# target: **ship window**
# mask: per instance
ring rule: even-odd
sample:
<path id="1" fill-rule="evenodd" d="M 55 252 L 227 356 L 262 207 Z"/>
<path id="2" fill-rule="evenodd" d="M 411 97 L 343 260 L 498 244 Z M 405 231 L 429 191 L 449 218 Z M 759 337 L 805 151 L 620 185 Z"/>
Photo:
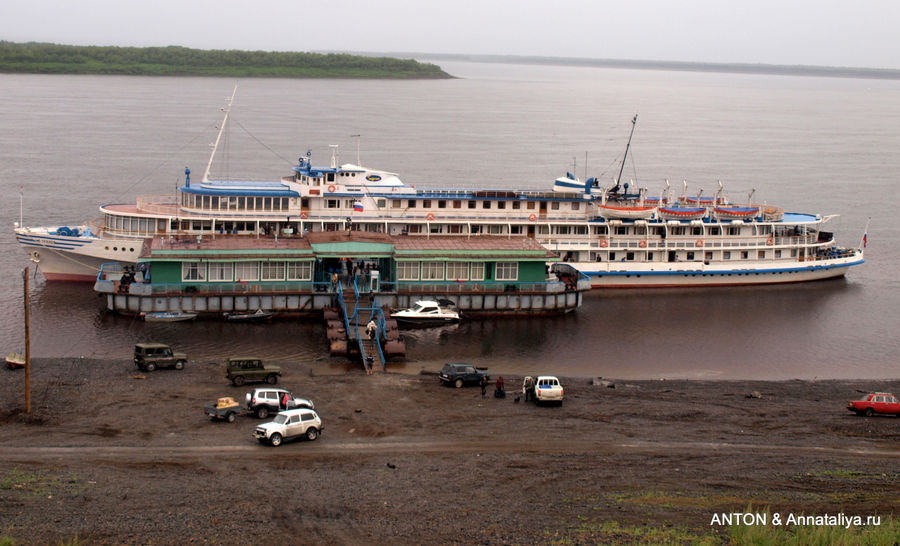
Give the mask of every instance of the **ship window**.
<path id="1" fill-rule="evenodd" d="M 210 209 L 217 210 L 219 207 L 219 200 L 218 196 L 210 196 L 209 207 Z"/>
<path id="2" fill-rule="evenodd" d="M 469 279 L 469 266 L 468 262 L 448 262 L 446 272 L 447 280 L 458 281 L 465 281 Z"/>
<path id="3" fill-rule="evenodd" d="M 206 263 L 190 262 L 182 262 L 182 281 L 204 281 L 206 278 Z"/>
<path id="4" fill-rule="evenodd" d="M 528 201 L 526 204 L 526 209 L 532 210 L 535 209 L 535 202 L 533 201 Z"/>
<path id="5" fill-rule="evenodd" d="M 782 251 L 780 250 L 775 250 L 774 253 L 774 257 L 777 258 L 781 258 L 782 256 Z"/>
<path id="6" fill-rule="evenodd" d="M 490 209 L 491 207 L 491 202 L 486 200 L 482 202 L 482 208 L 485 209 Z"/>
<path id="7" fill-rule="evenodd" d="M 652 261 L 654 256 L 654 253 L 652 252 L 648 252 L 647 255 L 647 259 L 650 261 Z"/>
<path id="8" fill-rule="evenodd" d="M 457 209 L 461 208 L 461 200 L 454 200 L 453 203 L 453 208 Z"/>
<path id="9" fill-rule="evenodd" d="M 506 203 L 503 201 L 498 201 L 497 204 L 497 208 L 500 209 L 505 209 L 505 207 Z"/>
<path id="10" fill-rule="evenodd" d="M 233 280 L 233 263 L 229 262 L 213 262 L 209 264 L 209 280 L 216 282 L 229 282 Z"/>
<path id="11" fill-rule="evenodd" d="M 402 200 L 392 200 L 392 208 L 402 208 Z"/>
<path id="12" fill-rule="evenodd" d="M 629 229 L 625 226 L 617 226 L 615 229 L 615 234 L 619 235 L 623 235 L 627 234 L 628 230 Z"/>
<path id="13" fill-rule="evenodd" d="M 711 227 L 709 230 L 709 235 L 720 235 L 720 228 L 718 227 Z"/>
<path id="14" fill-rule="evenodd" d="M 695 253 L 692 251 L 688 251 L 686 254 L 686 259 L 689 261 L 691 261 L 695 259 Z"/>
<path id="15" fill-rule="evenodd" d="M 555 229 L 557 234 L 560 235 L 566 235 L 570 234 L 570 226 L 564 225 L 560 226 L 556 226 Z"/>
<path id="16" fill-rule="evenodd" d="M 758 259 L 765 259 L 766 255 L 766 251 L 762 250 L 759 250 L 761 251 L 758 251 Z"/>
<path id="17" fill-rule="evenodd" d="M 476 202 L 474 201 L 468 201 L 468 208 L 471 209 L 475 209 L 476 207 Z"/>
<path id="18" fill-rule="evenodd" d="M 470 275 L 470 279 L 474 281 L 480 281 L 484 280 L 484 262 L 471 262 L 470 265 L 471 272 Z"/>
<path id="19" fill-rule="evenodd" d="M 795 258 L 798 256 L 797 251 L 798 253 L 797 249 L 792 249 L 791 252 L 791 257 Z"/>
<path id="20" fill-rule="evenodd" d="M 635 253 L 633 252 L 627 252 L 626 255 L 626 260 L 629 261 L 633 261 L 635 258 Z"/>
<path id="21" fill-rule="evenodd" d="M 521 208 L 521 202 L 517 201 L 513 201 L 512 204 L 512 209 L 517 210 Z"/>
<path id="22" fill-rule="evenodd" d="M 402 281 L 419 280 L 419 262 L 397 262 L 397 278 Z"/>
<path id="23" fill-rule="evenodd" d="M 580 210 L 580 203 L 576 202 L 571 203 L 571 207 L 573 211 L 577 211 Z"/>
<path id="24" fill-rule="evenodd" d="M 497 235 L 502 234 L 502 226 L 500 225 L 496 225 L 492 224 L 487 226 L 487 232 L 488 234 Z"/>
<path id="25" fill-rule="evenodd" d="M 523 233 L 523 229 L 521 225 L 511 225 L 510 228 L 510 234 L 517 235 L 521 234 Z"/>
<path id="26" fill-rule="evenodd" d="M 421 233 L 422 231 L 422 225 L 420 224 L 413 224 L 408 226 L 408 233 Z"/>
<path id="27" fill-rule="evenodd" d="M 711 261 L 713 258 L 713 254 L 711 251 L 707 251 L 706 253 L 705 251 L 704 260 L 707 261 Z"/>
<path id="28" fill-rule="evenodd" d="M 332 209 L 340 208 L 340 201 L 335 199 L 328 199 L 325 203 L 325 208 Z"/>
<path id="29" fill-rule="evenodd" d="M 582 235 L 587 235 L 588 231 L 587 226 L 573 226 L 573 231 L 575 234 Z"/>
<path id="30" fill-rule="evenodd" d="M 551 210 L 559 210 L 560 208 L 560 204 L 561 203 L 553 201 L 550 206 Z"/>
<path id="31" fill-rule="evenodd" d="M 723 259 L 726 260 L 730 260 L 731 258 L 731 252 L 729 251 L 723 251 Z"/>
<path id="32" fill-rule="evenodd" d="M 427 200 L 423 200 L 422 205 L 423 208 L 431 208 L 431 200 L 425 199 Z"/>
<path id="33" fill-rule="evenodd" d="M 740 235 L 740 227 L 729 227 L 728 230 L 728 235 L 731 235 L 736 236 Z"/>
<path id="34" fill-rule="evenodd" d="M 458 224 L 452 224 L 448 226 L 449 232 L 449 233 L 454 234 L 458 234 L 462 233 L 462 225 Z"/>
<path id="35" fill-rule="evenodd" d="M 329 182 L 333 182 L 335 178 L 334 177 L 334 173 L 327 173 L 327 181 Z"/>
<path id="36" fill-rule="evenodd" d="M 749 258 L 749 254 L 748 251 L 742 251 L 741 254 L 741 259 L 747 259 Z"/>
<path id="37" fill-rule="evenodd" d="M 518 262 L 497 262 L 496 267 L 496 280 L 501 281 L 514 281 L 518 280 Z"/>
<path id="38" fill-rule="evenodd" d="M 438 200 L 438 207 L 439 209 L 443 209 L 446 208 L 447 202 L 446 200 Z"/>
<path id="39" fill-rule="evenodd" d="M 408 208 L 415 208 L 416 206 L 416 201 L 412 199 L 411 199 L 409 200 L 408 201 Z"/>
<path id="40" fill-rule="evenodd" d="M 287 262 L 286 265 L 287 280 L 311 280 L 312 276 L 312 263 L 307 261 L 295 261 L 291 262 Z"/>

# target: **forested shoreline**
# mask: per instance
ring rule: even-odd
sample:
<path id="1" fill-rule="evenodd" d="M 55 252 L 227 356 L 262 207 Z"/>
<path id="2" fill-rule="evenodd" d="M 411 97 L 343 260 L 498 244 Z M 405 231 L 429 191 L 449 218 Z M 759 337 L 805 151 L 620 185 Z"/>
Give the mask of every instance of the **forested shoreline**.
<path id="1" fill-rule="evenodd" d="M 247 51 L 239 50 L 201 50 L 178 46 L 156 47 L 76 46 L 42 43 L 17 43 L 0 41 L 0 72 L 9 73 L 138 75 L 313 78 L 377 78 L 422 79 L 451 78 L 439 66 L 406 59 L 327 53 Z"/>

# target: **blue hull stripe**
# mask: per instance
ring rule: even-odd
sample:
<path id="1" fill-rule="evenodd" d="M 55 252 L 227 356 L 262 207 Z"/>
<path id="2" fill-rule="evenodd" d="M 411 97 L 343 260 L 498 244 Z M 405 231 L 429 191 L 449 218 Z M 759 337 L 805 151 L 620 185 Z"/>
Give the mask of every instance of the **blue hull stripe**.
<path id="1" fill-rule="evenodd" d="M 744 275 L 785 273 L 792 272 L 807 272 L 819 270 L 825 270 L 837 268 L 845 268 L 865 263 L 865 259 L 843 264 L 790 268 L 743 270 L 728 270 L 711 272 L 707 271 L 629 271 L 625 272 L 621 271 L 610 272 L 588 271 L 581 271 L 586 275 L 599 277 L 610 276 L 670 276 L 675 277 L 698 276 L 709 276 Z"/>

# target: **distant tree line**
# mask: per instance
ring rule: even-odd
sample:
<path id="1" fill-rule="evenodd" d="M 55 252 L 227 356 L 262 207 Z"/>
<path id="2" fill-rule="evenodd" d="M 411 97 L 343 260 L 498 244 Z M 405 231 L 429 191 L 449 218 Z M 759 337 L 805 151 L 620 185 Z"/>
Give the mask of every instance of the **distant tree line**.
<path id="1" fill-rule="evenodd" d="M 0 41 L 0 72 L 13 73 L 98 74 L 145 75 L 188 75 L 242 77 L 278 77 L 301 78 L 330 77 L 393 78 L 451 78 L 435 64 L 423 64 L 411 59 L 359 56 L 350 54 L 224 50 L 201 50 L 175 46 L 142 48 L 107 46 L 74 46 L 43 43 L 17 43 Z"/>

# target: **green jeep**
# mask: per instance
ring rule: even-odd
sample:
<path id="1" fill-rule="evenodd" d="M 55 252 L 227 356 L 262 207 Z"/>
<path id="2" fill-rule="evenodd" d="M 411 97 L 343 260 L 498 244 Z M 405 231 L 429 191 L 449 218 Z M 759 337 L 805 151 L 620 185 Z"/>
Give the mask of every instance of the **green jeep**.
<path id="1" fill-rule="evenodd" d="M 226 377 L 236 386 L 241 386 L 247 381 L 264 381 L 273 385 L 278 382 L 278 378 L 281 374 L 281 370 L 279 366 L 264 365 L 260 359 L 249 357 L 234 357 L 228 359 L 226 366 Z"/>
<path id="2" fill-rule="evenodd" d="M 178 370 L 182 370 L 187 360 L 187 354 L 179 352 L 173 352 L 171 348 L 166 344 L 154 343 L 139 343 L 135 345 L 134 354 L 134 364 L 142 371 L 151 372 L 161 367 L 173 367 Z"/>

